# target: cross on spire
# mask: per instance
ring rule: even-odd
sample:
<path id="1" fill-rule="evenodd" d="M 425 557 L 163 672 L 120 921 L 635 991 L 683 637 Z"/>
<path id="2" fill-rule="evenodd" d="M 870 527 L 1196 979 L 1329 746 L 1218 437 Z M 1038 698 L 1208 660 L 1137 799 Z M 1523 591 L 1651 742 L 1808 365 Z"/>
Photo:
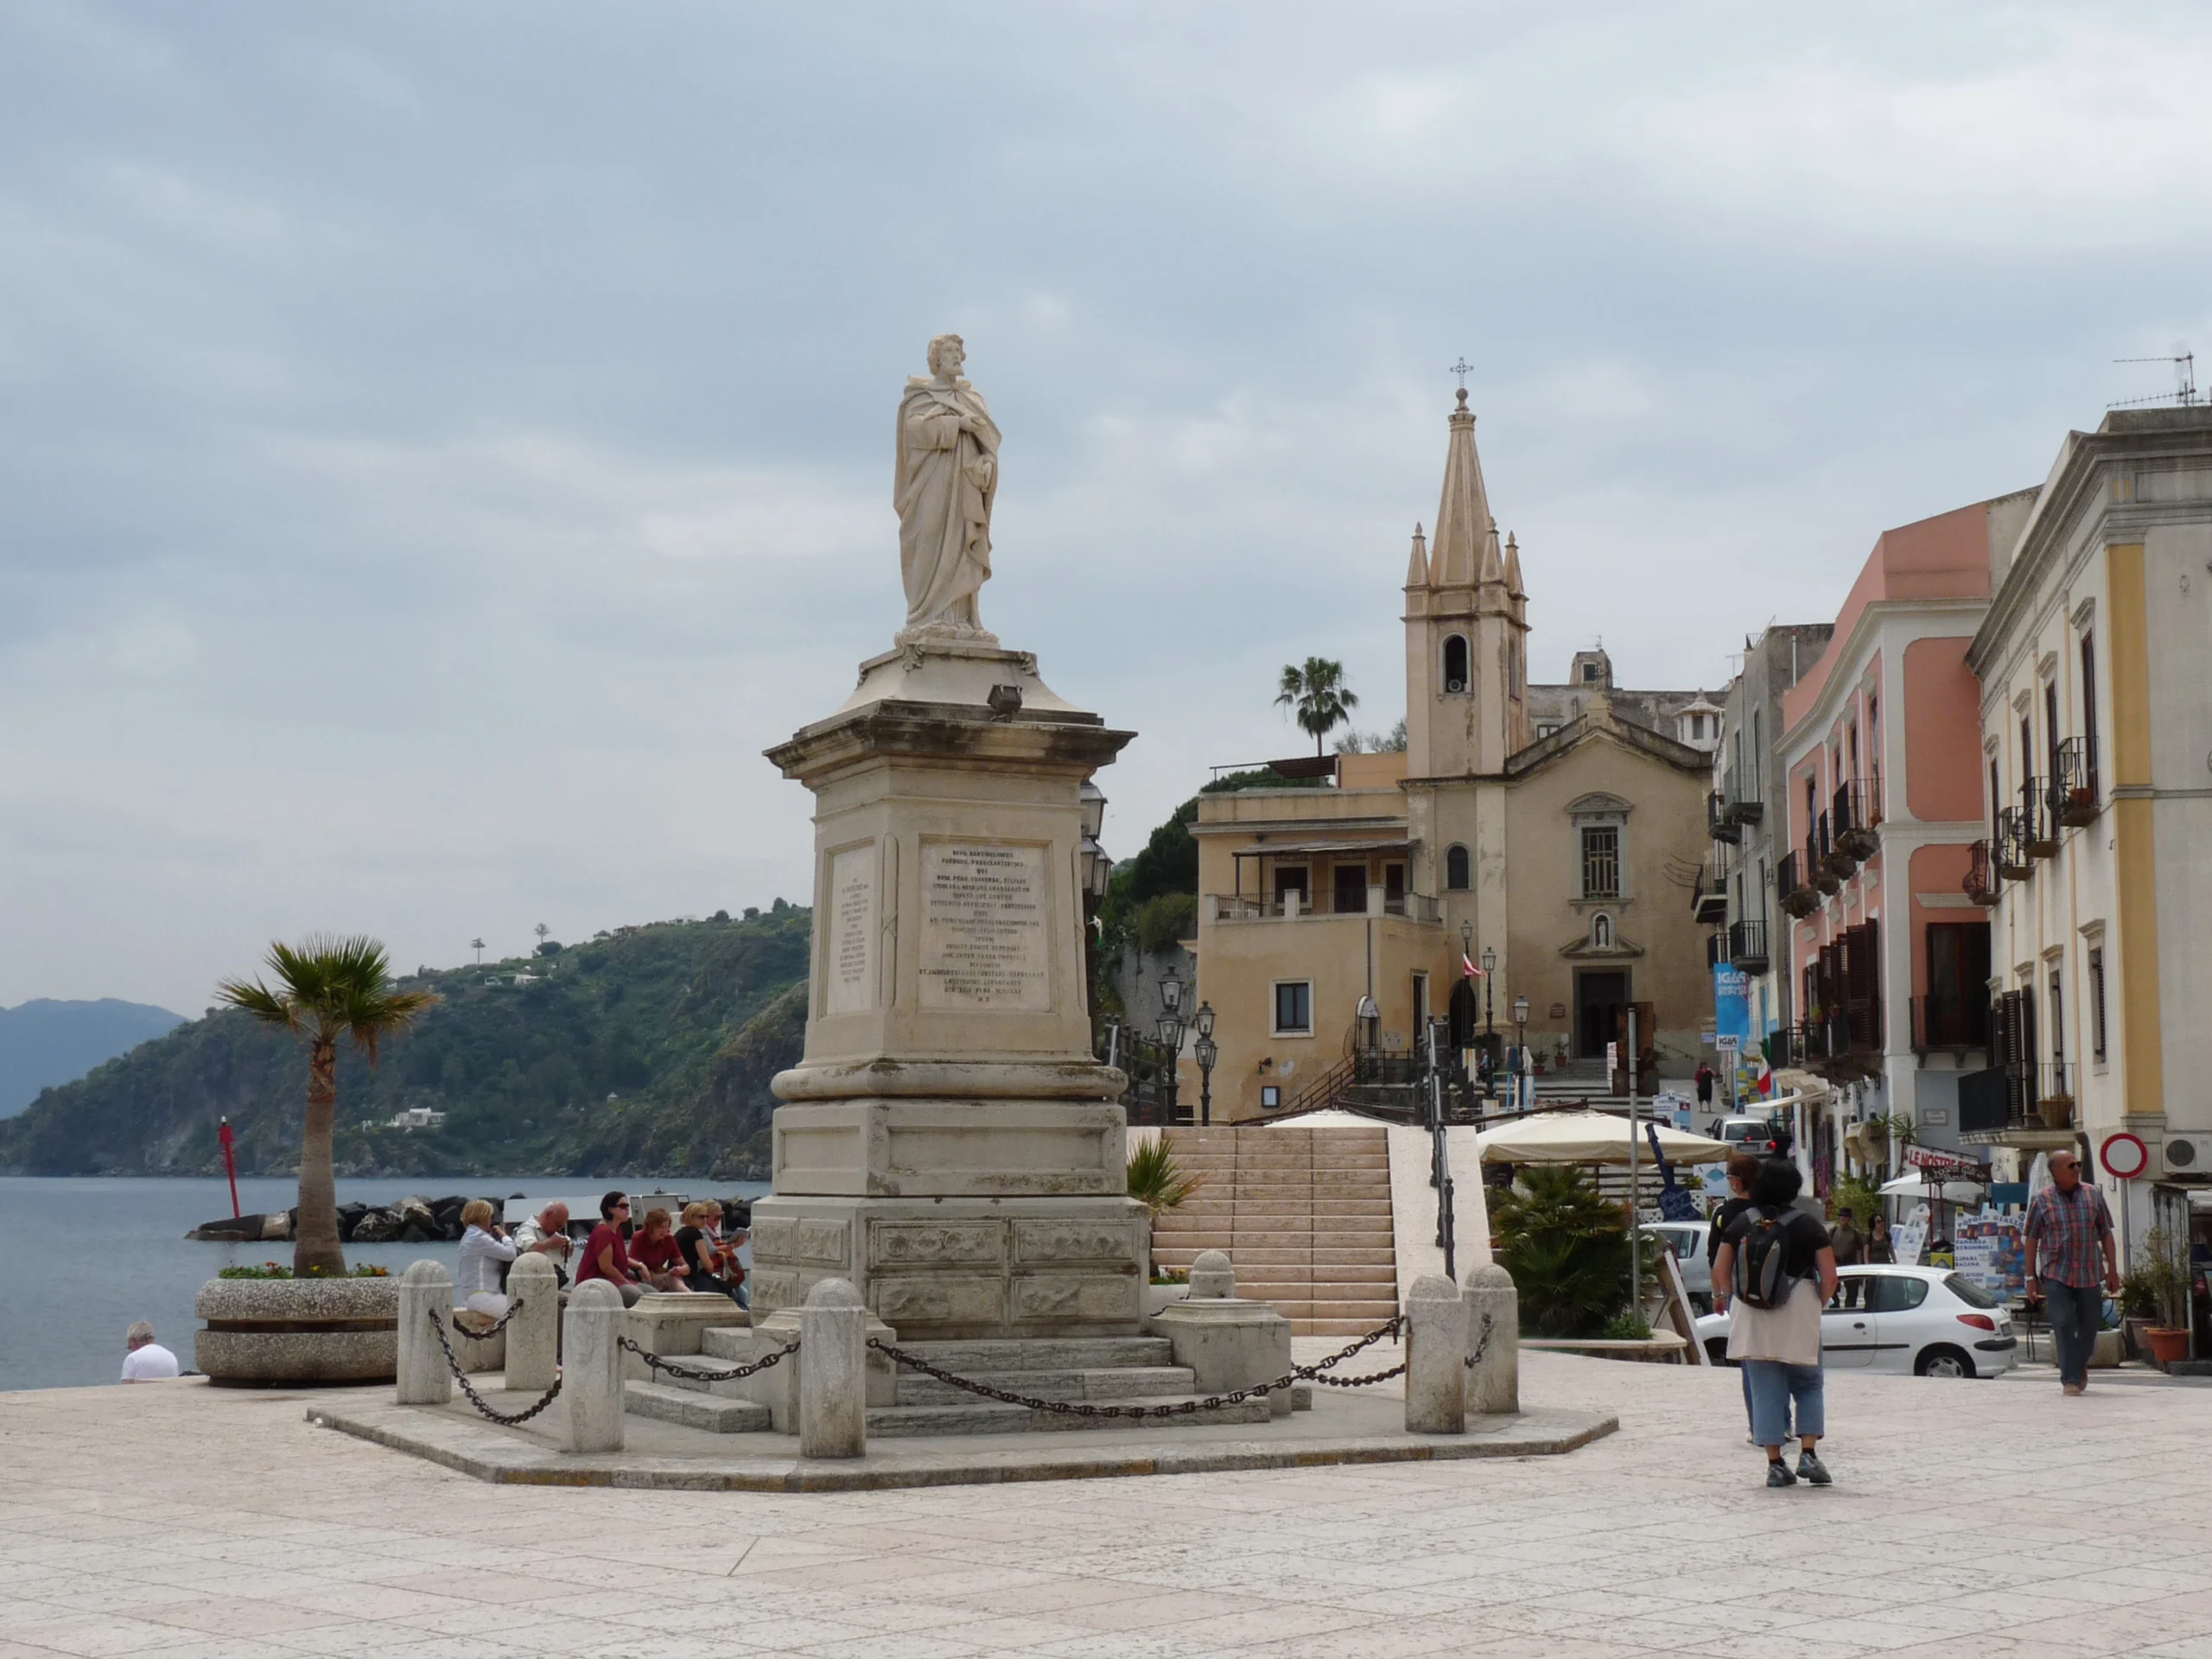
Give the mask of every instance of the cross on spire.
<path id="1" fill-rule="evenodd" d="M 1459 361 L 1450 366 L 1447 371 L 1458 376 L 1460 390 L 1465 390 L 1466 374 L 1473 372 L 1473 365 L 1466 362 L 1463 353 Z"/>

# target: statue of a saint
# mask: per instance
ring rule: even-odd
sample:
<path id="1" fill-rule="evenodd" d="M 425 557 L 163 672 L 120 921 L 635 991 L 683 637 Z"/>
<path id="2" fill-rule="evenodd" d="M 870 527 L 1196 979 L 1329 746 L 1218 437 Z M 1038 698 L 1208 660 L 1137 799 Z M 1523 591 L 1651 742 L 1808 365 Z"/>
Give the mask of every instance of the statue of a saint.
<path id="1" fill-rule="evenodd" d="M 976 594 L 990 572 L 989 520 L 996 487 L 1001 435 L 980 393 L 961 375 L 965 346 L 958 334 L 946 334 L 931 340 L 927 351 L 929 377 L 911 377 L 898 410 L 894 504 L 899 518 L 902 571 L 908 603 L 907 630 L 981 635 Z"/>

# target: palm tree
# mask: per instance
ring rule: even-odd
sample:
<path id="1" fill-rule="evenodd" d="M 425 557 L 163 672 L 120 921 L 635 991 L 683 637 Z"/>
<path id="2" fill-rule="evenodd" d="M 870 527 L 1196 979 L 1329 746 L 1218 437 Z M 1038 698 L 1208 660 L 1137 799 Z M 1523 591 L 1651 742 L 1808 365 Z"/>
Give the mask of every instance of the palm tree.
<path id="1" fill-rule="evenodd" d="M 335 1211 L 333 1148 L 338 1043 L 348 1038 L 374 1066 L 381 1039 L 405 1029 L 439 999 L 432 992 L 394 990 L 385 947 L 372 938 L 315 935 L 295 948 L 276 941 L 271 946 L 267 963 L 278 985 L 272 990 L 259 981 L 225 981 L 217 988 L 219 1000 L 295 1033 L 308 1047 L 310 1070 L 299 1175 L 299 1217 L 295 1242 L 294 1275 L 342 1274 L 346 1268 Z"/>
<path id="2" fill-rule="evenodd" d="M 1341 663 L 1309 656 L 1303 666 L 1286 665 L 1283 669 L 1276 704 L 1293 708 L 1297 723 L 1315 740 L 1317 758 L 1323 753 L 1322 742 L 1328 731 L 1348 719 L 1349 712 L 1358 705 L 1358 697 L 1346 687 Z"/>

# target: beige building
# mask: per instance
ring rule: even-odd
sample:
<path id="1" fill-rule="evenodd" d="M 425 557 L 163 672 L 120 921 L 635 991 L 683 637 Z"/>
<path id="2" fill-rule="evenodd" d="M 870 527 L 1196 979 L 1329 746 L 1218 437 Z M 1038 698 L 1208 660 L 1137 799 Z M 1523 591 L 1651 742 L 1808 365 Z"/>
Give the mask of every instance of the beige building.
<path id="1" fill-rule="evenodd" d="M 1494 1018 L 1500 1044 L 1513 1040 L 1512 1001 L 1529 1001 L 1529 1043 L 1541 1053 L 1599 1059 L 1639 1008 L 1639 1043 L 1670 1076 L 1693 1071 L 1712 1003 L 1704 942 L 1688 901 L 1705 844 L 1707 780 L 1719 706 L 1701 693 L 1618 691 L 1602 650 L 1577 653 L 1567 683 L 1528 683 L 1528 603 L 1517 543 L 1500 541 L 1489 506 L 1464 391 L 1449 423 L 1445 481 L 1433 543 L 1416 528 L 1404 590 L 1408 744 L 1405 753 L 1338 756 L 1332 786 L 1202 795 L 1194 835 L 1200 847 L 1198 984 L 1217 1015 L 1214 1111 L 1241 1120 L 1328 1097 L 1344 1085 L 1363 998 L 1374 999 L 1376 1051 L 1413 1058 L 1426 1020 L 1448 1017 L 1456 1048 L 1473 1048 Z M 1465 968 L 1495 962 L 1488 986 Z"/>
<path id="2" fill-rule="evenodd" d="M 1976 859 L 1968 887 L 1991 906 L 1992 1066 L 1961 1098 L 1963 1139 L 2011 1149 L 2022 1163 L 2038 1148 L 2085 1141 L 2109 1193 L 2127 1198 L 2131 1234 L 2138 1241 L 2152 1219 L 2151 1192 L 2212 1180 L 2212 957 L 2205 942 L 2212 914 L 2212 707 L 2204 673 L 2212 658 L 2212 410 L 2181 407 L 2113 411 L 2094 433 L 2070 433 L 2009 557 L 1967 659 L 1980 681 L 1981 762 L 1990 842 Z M 2121 1182 L 2105 1167 L 2111 1136 L 2136 1135 L 2149 1152 L 2144 1179 Z"/>

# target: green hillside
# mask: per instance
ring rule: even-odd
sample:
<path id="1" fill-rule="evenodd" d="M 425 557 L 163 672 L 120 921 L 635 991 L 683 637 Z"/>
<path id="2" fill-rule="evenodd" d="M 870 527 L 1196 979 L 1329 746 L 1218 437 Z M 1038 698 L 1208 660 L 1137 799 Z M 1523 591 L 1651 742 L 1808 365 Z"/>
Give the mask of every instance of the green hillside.
<path id="1" fill-rule="evenodd" d="M 340 1175 L 680 1174 L 765 1179 L 768 1166 L 769 1079 L 801 1055 L 810 912 L 779 902 L 772 911 L 732 919 L 646 925 L 534 957 L 415 976 L 404 982 L 443 998 L 416 1027 L 390 1044 L 375 1071 L 348 1049 L 341 1058 L 335 1158 Z M 220 1174 L 218 1118 L 232 1119 L 240 1173 L 289 1174 L 297 1162 L 307 1064 L 296 1043 L 238 1011 L 194 1020 L 72 1082 L 44 1090 L 22 1115 L 0 1122 L 0 1174 Z M 438 1128 L 387 1128 L 395 1113 L 421 1106 L 448 1114 Z"/>

